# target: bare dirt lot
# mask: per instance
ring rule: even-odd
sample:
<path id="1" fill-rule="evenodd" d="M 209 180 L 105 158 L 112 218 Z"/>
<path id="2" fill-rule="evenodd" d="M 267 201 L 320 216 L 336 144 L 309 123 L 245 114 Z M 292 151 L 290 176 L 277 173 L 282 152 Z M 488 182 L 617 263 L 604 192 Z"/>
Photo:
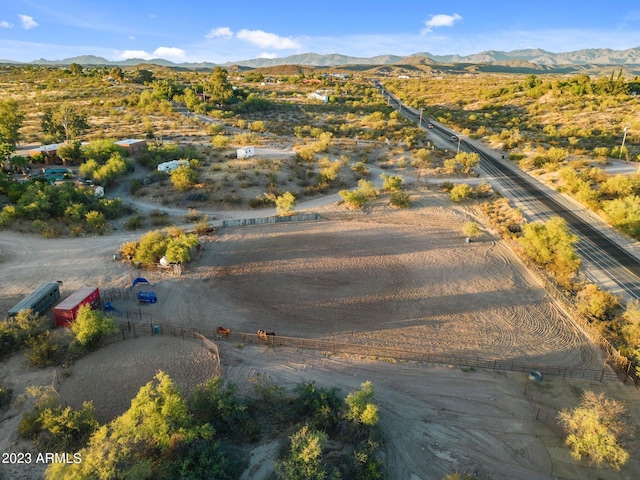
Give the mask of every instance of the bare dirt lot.
<path id="1" fill-rule="evenodd" d="M 199 258 L 178 278 L 158 272 L 137 272 L 111 258 L 122 242 L 136 237 L 128 233 L 90 239 L 41 239 L 3 232 L 0 242 L 2 257 L 0 306 L 5 310 L 42 281 L 64 280 L 64 296 L 85 285 L 127 288 L 139 273 L 149 278 L 160 302 L 140 307 L 159 324 L 188 326 L 212 333 L 219 324 L 238 332 L 254 333 L 259 327 L 281 335 L 499 359 L 536 364 L 598 369 L 604 364 L 600 352 L 552 302 L 538 283 L 503 244 L 487 234 L 468 245 L 460 232 L 467 217 L 464 210 L 453 207 L 441 193 L 414 190 L 411 210 L 391 210 L 381 201 L 362 212 L 346 212 L 333 205 L 317 208 L 323 221 L 221 229 L 214 241 L 205 244 Z M 583 390 L 603 391 L 629 406 L 629 421 L 638 417 L 637 393 L 631 386 L 545 377 L 541 383 L 527 382 L 527 375 L 432 366 L 408 362 L 380 361 L 315 352 L 220 342 L 222 374 L 248 392 L 250 379 L 258 375 L 288 387 L 306 380 L 341 387 L 345 394 L 367 380 L 374 382 L 386 444 L 389 479 L 439 479 L 454 471 L 471 472 L 484 479 L 640 479 L 637 448 L 631 445 L 632 460 L 619 473 L 571 460 L 554 419 L 558 410 L 576 405 Z M 136 386 L 146 383 L 170 359 L 182 356 L 188 360 L 172 361 L 177 383 L 188 388 L 207 374 L 202 350 L 195 341 L 150 337 L 116 343 L 79 361 L 58 387 L 64 400 L 75 405 L 89 398 L 105 404 L 104 420 L 125 410 Z M 267 478 L 273 458 L 271 445 L 261 445 L 252 457 L 253 478 Z M 3 451 L 11 448 L 20 406 L 15 403 L 2 425 Z M 11 378 L 23 368 L 15 358 L 3 364 L 4 382 L 24 388 L 24 381 Z M 123 380 L 122 370 L 140 373 Z M 135 308 L 124 301 L 117 308 Z"/>

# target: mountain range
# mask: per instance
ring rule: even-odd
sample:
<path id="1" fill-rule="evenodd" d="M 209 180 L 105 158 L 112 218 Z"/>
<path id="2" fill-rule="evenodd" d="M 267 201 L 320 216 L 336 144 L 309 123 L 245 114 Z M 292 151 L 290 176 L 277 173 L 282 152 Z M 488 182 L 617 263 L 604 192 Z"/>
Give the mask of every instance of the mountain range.
<path id="1" fill-rule="evenodd" d="M 48 60 L 43 58 L 26 63 L 31 65 L 68 65 L 74 62 L 83 65 L 134 66 L 140 64 L 152 64 L 170 67 L 178 67 L 191 69 L 212 68 L 216 66 L 228 67 L 233 65 L 251 68 L 269 67 L 283 65 L 305 65 L 319 67 L 325 67 L 351 65 L 396 65 L 422 63 L 447 64 L 498 64 L 517 61 L 546 66 L 607 65 L 640 66 L 640 47 L 623 50 L 601 49 L 586 49 L 561 53 L 555 53 L 540 49 L 523 49 L 506 52 L 491 50 L 464 56 L 456 55 L 436 55 L 426 52 L 422 52 L 407 56 L 385 55 L 370 57 L 356 57 L 337 54 L 325 54 L 307 53 L 278 58 L 260 58 L 217 64 L 208 62 L 192 63 L 176 63 L 161 58 L 148 60 L 135 58 L 119 61 L 111 61 L 104 58 L 90 55 L 79 56 L 60 60 Z M 0 64 L 26 64 L 22 62 L 0 59 Z"/>

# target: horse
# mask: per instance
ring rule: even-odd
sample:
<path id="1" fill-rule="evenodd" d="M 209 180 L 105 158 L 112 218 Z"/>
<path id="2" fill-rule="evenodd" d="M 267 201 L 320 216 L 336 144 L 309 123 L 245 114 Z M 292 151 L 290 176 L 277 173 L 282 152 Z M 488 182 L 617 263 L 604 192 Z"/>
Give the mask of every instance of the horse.
<path id="1" fill-rule="evenodd" d="M 275 336 L 275 332 L 268 332 L 264 330 L 260 329 L 257 332 L 258 337 L 264 339 L 264 340 L 268 340 L 269 336 Z"/>
<path id="2" fill-rule="evenodd" d="M 218 326 L 216 330 L 217 335 L 226 337 L 231 333 L 231 329 L 229 328 L 225 328 L 221 326 Z"/>

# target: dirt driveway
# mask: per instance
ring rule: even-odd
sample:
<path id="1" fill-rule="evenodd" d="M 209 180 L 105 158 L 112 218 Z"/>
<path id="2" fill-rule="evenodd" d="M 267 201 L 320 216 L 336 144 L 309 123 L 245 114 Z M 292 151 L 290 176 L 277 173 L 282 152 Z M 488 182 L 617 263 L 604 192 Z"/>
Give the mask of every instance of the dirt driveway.
<path id="1" fill-rule="evenodd" d="M 463 355 L 474 355 L 549 365 L 565 365 L 578 368 L 601 368 L 603 360 L 598 350 L 558 309 L 508 249 L 488 235 L 467 245 L 460 231 L 467 215 L 437 192 L 415 192 L 411 210 L 391 210 L 381 202 L 362 212 L 345 212 L 333 205 L 316 208 L 324 219 L 319 222 L 223 229 L 214 241 L 205 245 L 199 258 L 179 277 L 145 271 L 160 302 L 144 307 L 156 323 L 190 326 L 210 333 L 219 324 L 238 332 L 253 332 L 262 327 L 278 334 Z M 438 479 L 455 471 L 475 473 L 483 479 L 640 478 L 639 453 L 634 447 L 631 461 L 620 473 L 591 469 L 570 459 L 554 420 L 558 409 L 575 406 L 582 390 L 604 391 L 628 403 L 634 417 L 638 418 L 636 391 L 623 385 L 545 378 L 540 384 L 528 383 L 526 375 L 430 366 L 408 362 L 377 361 L 312 352 L 220 343 L 223 376 L 248 389 L 248 380 L 257 374 L 287 386 L 306 381 L 338 386 L 346 393 L 368 379 L 374 383 L 387 445 L 385 449 L 390 470 L 389 479 Z M 128 287 L 138 272 L 111 259 L 121 242 L 137 237 L 128 233 L 96 238 L 46 240 L 3 232 L 0 242 L 2 257 L 0 307 L 7 309 L 42 281 L 63 280 L 65 296 L 81 286 Z M 123 362 L 128 348 L 138 358 L 142 350 L 149 365 L 159 365 L 168 348 L 185 349 L 185 341 L 178 339 L 158 350 L 153 337 L 121 342 L 81 361 L 70 377 L 80 389 L 60 383 L 61 396 L 71 404 L 87 399 L 111 399 L 120 406 L 131 394 L 122 387 L 116 371 L 106 369 L 97 383 L 90 372 L 110 358 Z M 253 461 L 266 464 L 265 476 L 272 456 L 256 454 Z M 147 382 L 151 373 L 143 371 L 133 384 Z M 186 378 L 195 374 L 187 367 L 181 375 Z M 270 452 L 266 445 L 255 451 Z"/>

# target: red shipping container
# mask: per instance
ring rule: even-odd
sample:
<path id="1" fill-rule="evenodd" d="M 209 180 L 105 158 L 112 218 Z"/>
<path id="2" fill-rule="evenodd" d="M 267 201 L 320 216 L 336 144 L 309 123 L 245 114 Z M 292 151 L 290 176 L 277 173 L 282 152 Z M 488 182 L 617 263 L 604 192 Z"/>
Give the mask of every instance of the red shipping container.
<path id="1" fill-rule="evenodd" d="M 75 319 L 79 308 L 82 305 L 89 304 L 93 308 L 97 307 L 100 301 L 99 289 L 96 287 L 82 287 L 64 300 L 53 309 L 54 316 L 57 326 L 63 327 L 67 327 L 71 325 Z"/>

